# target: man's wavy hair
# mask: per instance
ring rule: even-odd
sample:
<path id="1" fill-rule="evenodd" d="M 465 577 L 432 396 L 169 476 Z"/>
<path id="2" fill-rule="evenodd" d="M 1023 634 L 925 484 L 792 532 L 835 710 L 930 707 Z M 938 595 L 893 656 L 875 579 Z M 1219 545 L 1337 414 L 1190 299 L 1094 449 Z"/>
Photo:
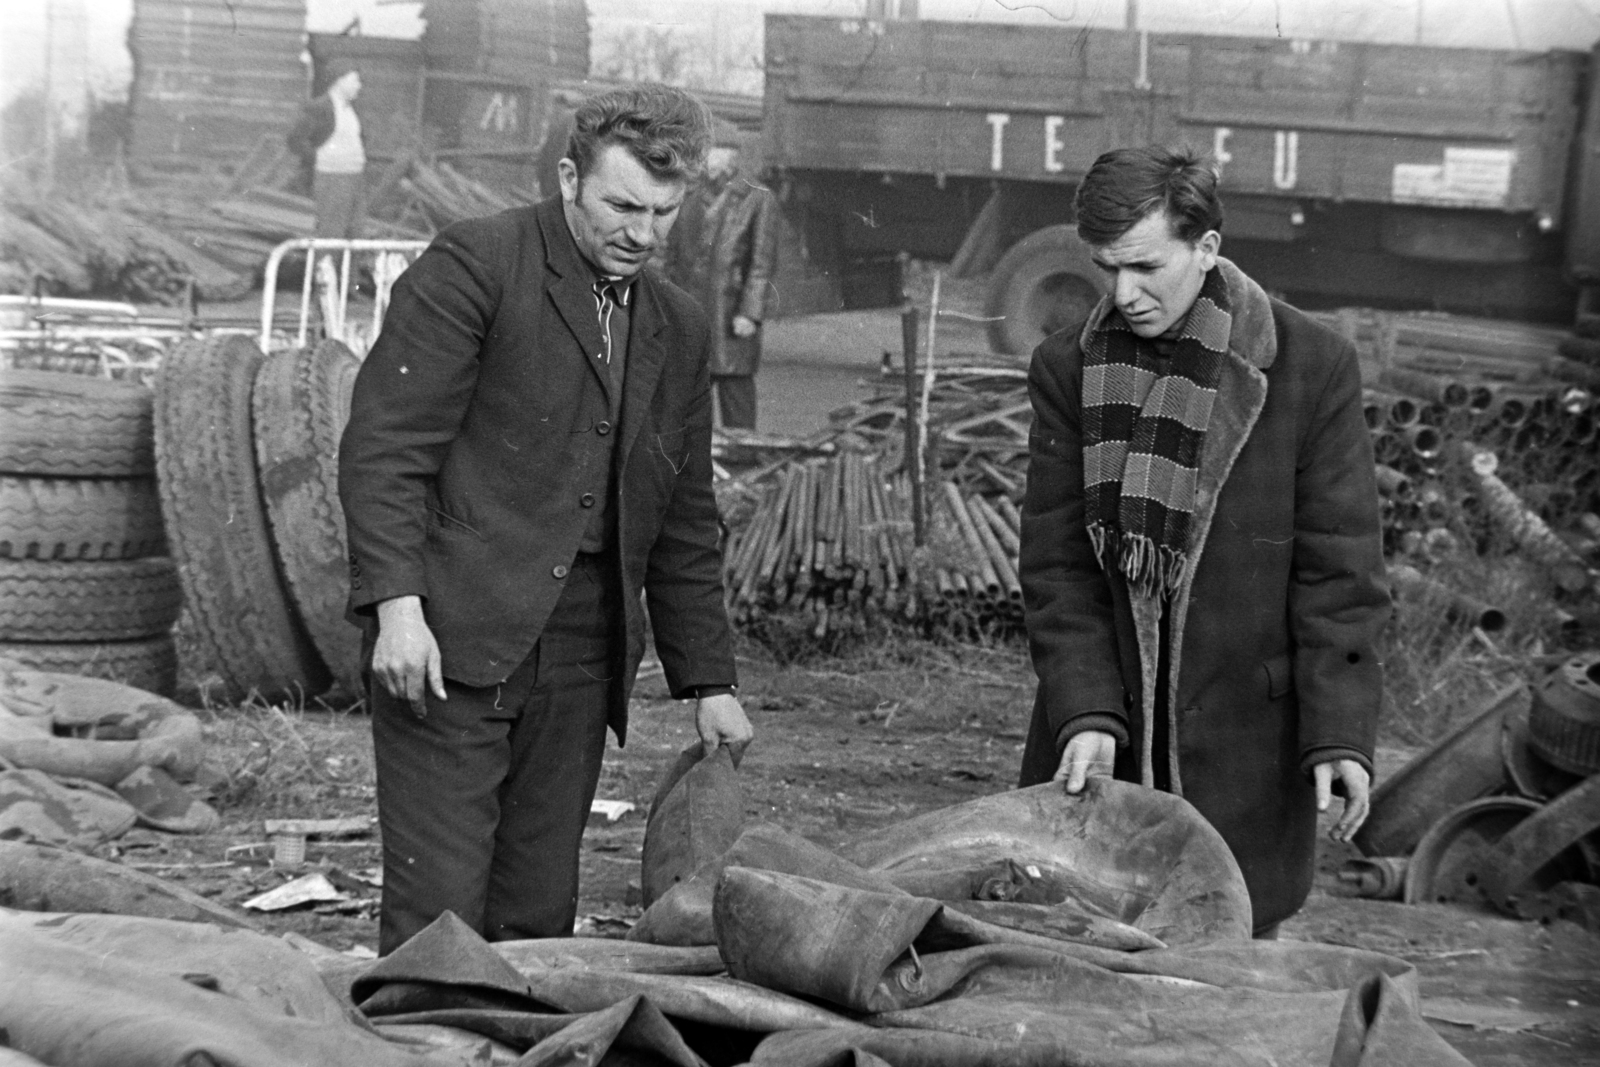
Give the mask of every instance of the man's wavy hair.
<path id="1" fill-rule="evenodd" d="M 684 90 L 656 83 L 614 89 L 586 99 L 575 113 L 566 155 L 574 162 L 580 179 L 588 175 L 599 154 L 609 145 L 621 144 L 657 178 L 691 180 L 701 173 L 712 138 L 712 114 L 705 104 Z"/>
<path id="2" fill-rule="evenodd" d="M 1115 242 L 1156 209 L 1164 210 L 1179 239 L 1192 243 L 1211 229 L 1221 231 L 1224 213 L 1217 191 L 1218 179 L 1214 169 L 1193 149 L 1148 146 L 1113 150 L 1098 157 L 1077 188 L 1075 199 L 1078 235 L 1088 246 L 1101 247 Z"/>

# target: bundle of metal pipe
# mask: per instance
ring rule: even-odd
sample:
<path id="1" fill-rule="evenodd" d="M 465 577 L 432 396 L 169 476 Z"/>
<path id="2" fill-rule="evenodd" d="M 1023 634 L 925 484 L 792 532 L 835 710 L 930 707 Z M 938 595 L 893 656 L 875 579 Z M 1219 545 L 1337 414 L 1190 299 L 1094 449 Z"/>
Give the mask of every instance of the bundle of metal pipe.
<path id="1" fill-rule="evenodd" d="M 746 624 L 777 615 L 799 620 L 817 641 L 842 632 L 860 632 L 873 620 L 894 620 L 920 628 L 945 630 L 957 635 L 1014 631 L 1021 626 L 1021 590 L 1016 571 L 1021 517 L 1012 499 L 964 495 L 953 482 L 942 482 L 930 498 L 927 545 L 916 547 L 910 516 L 910 486 L 905 474 L 889 476 L 879 455 L 848 450 L 832 457 L 794 462 L 777 471 L 774 483 L 743 528 L 732 536 L 725 552 L 725 582 L 735 620 Z"/>

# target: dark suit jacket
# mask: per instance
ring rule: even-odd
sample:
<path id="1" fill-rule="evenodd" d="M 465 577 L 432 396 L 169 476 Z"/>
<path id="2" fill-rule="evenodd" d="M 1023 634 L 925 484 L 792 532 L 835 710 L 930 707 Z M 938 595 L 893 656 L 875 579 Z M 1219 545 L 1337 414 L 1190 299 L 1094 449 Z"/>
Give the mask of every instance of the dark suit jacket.
<path id="1" fill-rule="evenodd" d="M 620 426 L 610 424 L 607 375 L 588 265 L 579 257 L 556 197 L 532 207 L 459 223 L 443 231 L 395 285 L 383 329 L 357 377 L 340 458 L 340 492 L 348 524 L 353 613 L 370 615 L 385 598 L 420 594 L 449 678 L 472 687 L 501 683 L 533 649 L 562 589 L 604 475 L 594 456 L 614 436 L 617 542 L 626 615 L 622 684 L 615 687 L 610 722 L 622 741 L 627 699 L 644 644 L 640 590 L 645 590 L 657 648 L 673 695 L 686 696 L 696 687 L 736 681 L 723 597 L 717 511 L 711 485 L 708 337 L 705 318 L 683 292 L 647 272 L 635 284 Z"/>
<path id="2" fill-rule="evenodd" d="M 325 93 L 302 105 L 295 124 L 285 138 L 285 143 L 290 152 L 297 157 L 302 188 L 308 190 L 312 188 L 316 151 L 332 136 L 335 126 L 335 108 L 330 98 Z"/>

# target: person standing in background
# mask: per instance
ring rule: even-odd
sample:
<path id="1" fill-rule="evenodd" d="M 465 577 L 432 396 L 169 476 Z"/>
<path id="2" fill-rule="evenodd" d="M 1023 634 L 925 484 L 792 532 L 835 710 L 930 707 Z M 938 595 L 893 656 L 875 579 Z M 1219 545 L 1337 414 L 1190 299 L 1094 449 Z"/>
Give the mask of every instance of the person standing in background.
<path id="1" fill-rule="evenodd" d="M 327 92 L 306 104 L 287 140 L 288 148 L 301 159 L 303 168 L 311 173 L 310 184 L 315 205 L 315 237 L 357 238 L 362 209 L 366 160 L 360 122 L 353 105 L 362 88 L 360 73 L 347 64 L 334 66 L 327 72 L 331 78 Z"/>
<path id="2" fill-rule="evenodd" d="M 771 278 L 775 268 L 778 220 L 773 198 L 769 190 L 749 180 L 741 171 L 739 149 L 719 144 L 708 152 L 705 179 L 686 202 L 668 247 L 665 264 L 667 275 L 700 303 L 712 323 L 711 374 L 723 428 L 755 429 L 757 413 L 755 377 L 761 356 L 761 330 Z"/>

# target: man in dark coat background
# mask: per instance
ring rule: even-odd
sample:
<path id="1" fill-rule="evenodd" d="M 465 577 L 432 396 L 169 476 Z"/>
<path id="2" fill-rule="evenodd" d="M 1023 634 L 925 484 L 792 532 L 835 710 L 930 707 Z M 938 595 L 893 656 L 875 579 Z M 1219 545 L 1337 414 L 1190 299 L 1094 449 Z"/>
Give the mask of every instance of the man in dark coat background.
<path id="1" fill-rule="evenodd" d="M 1347 841 L 1366 816 L 1382 678 L 1379 641 L 1391 609 L 1381 553 L 1378 500 L 1356 356 L 1351 344 L 1265 292 L 1219 253 L 1222 215 L 1214 173 L 1191 153 L 1147 148 L 1113 151 L 1098 158 L 1077 192 L 1078 230 L 1112 288 L 1084 323 L 1046 339 L 1033 354 L 1029 388 L 1034 411 L 1020 562 L 1027 630 L 1039 684 L 1020 783 L 1064 780 L 1069 793 L 1081 791 L 1087 774 L 1110 774 L 1184 796 L 1221 832 L 1239 862 L 1251 894 L 1257 936 L 1269 936 L 1304 903 L 1313 879 L 1315 820 L 1337 790 L 1346 798 L 1333 836 Z"/>
<path id="2" fill-rule="evenodd" d="M 340 489 L 349 529 L 352 612 L 366 624 L 371 647 L 371 703 L 384 860 L 380 952 L 390 951 L 448 909 L 490 940 L 570 935 L 576 910 L 579 842 L 598 780 L 607 726 L 624 742 L 628 698 L 644 646 L 642 592 L 671 693 L 696 700 L 696 724 L 706 751 L 748 743 L 752 730 L 733 692 L 736 678 L 723 596 L 716 504 L 711 490 L 709 344 L 706 318 L 683 293 L 643 269 L 667 235 L 709 142 L 709 111 L 682 90 L 647 86 L 612 91 L 586 101 L 577 112 L 557 195 L 536 206 L 449 226 L 396 284 L 383 330 L 358 375 L 340 458 Z"/>
<path id="3" fill-rule="evenodd" d="M 776 260 L 778 221 L 776 206 L 770 191 L 752 180 L 738 147 L 717 144 L 708 154 L 707 179 L 688 196 L 681 218 L 670 239 L 666 262 L 668 275 L 702 304 L 712 325 L 711 373 L 723 427 L 755 429 L 757 414 L 756 376 L 761 356 L 762 329 Z"/>

